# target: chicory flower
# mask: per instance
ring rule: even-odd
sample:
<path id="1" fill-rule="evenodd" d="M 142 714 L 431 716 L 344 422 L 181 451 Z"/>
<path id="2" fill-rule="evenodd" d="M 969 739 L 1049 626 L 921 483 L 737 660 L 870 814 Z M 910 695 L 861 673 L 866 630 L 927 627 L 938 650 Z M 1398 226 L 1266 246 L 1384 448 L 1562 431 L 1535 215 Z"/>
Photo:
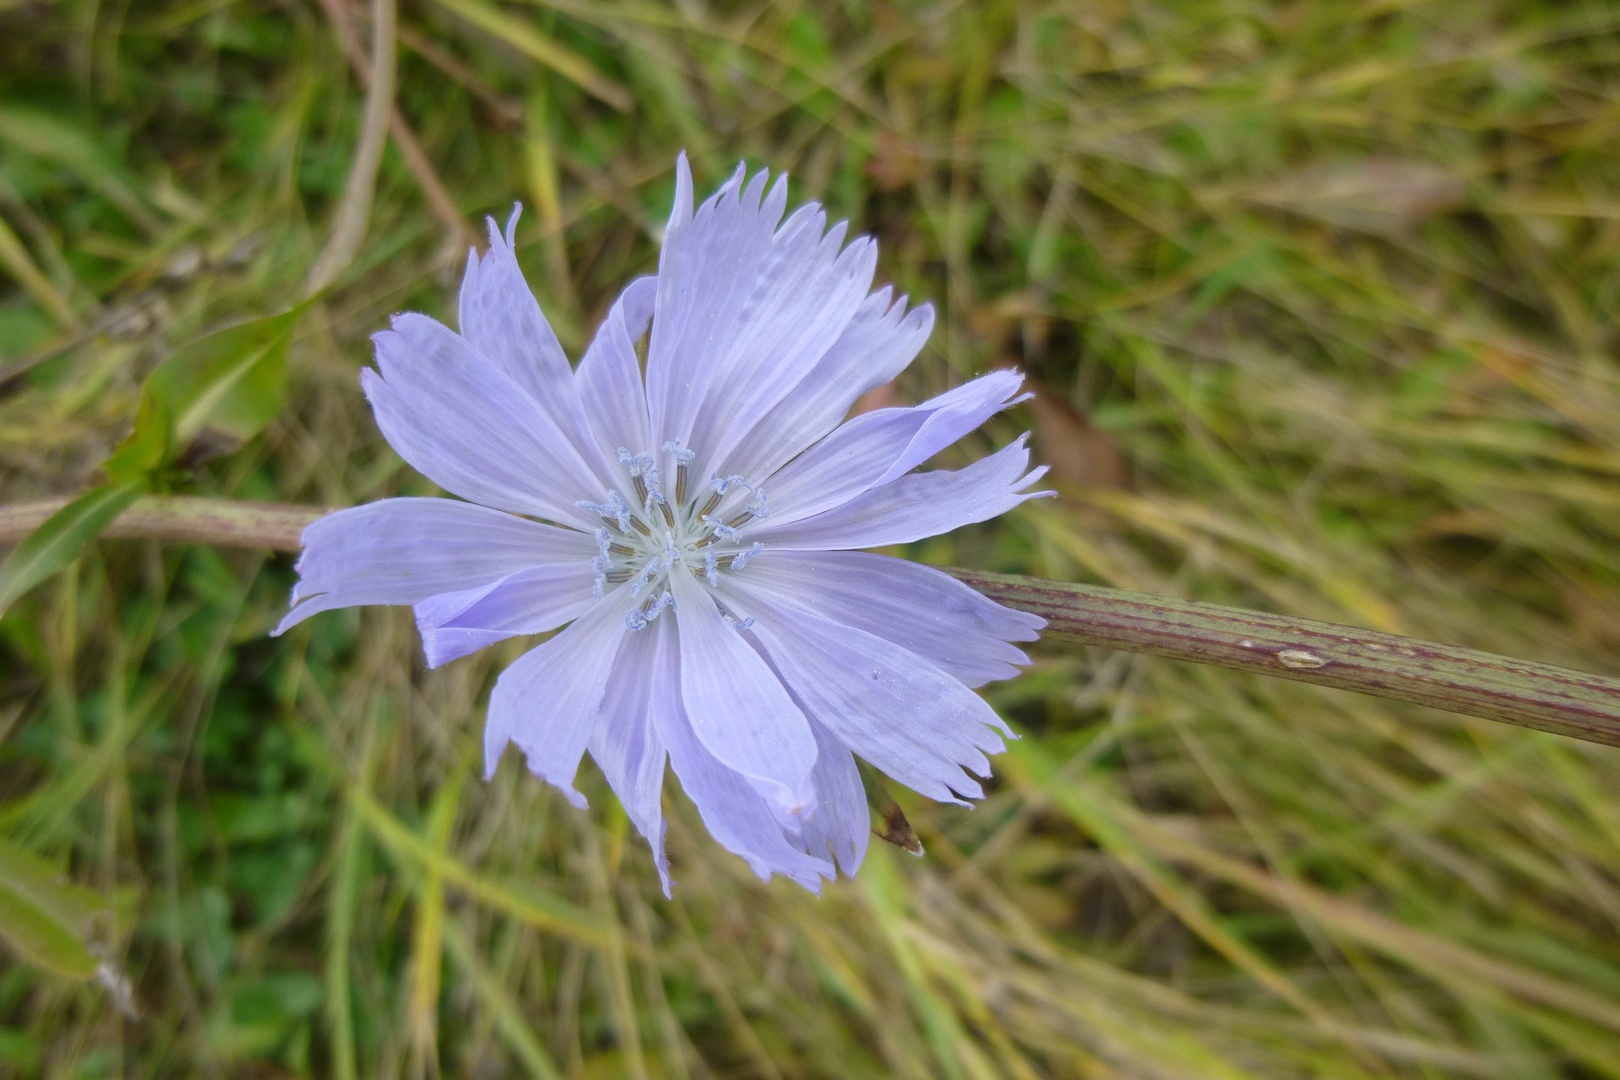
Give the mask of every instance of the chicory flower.
<path id="1" fill-rule="evenodd" d="M 484 738 L 488 774 L 511 742 L 533 771 L 583 807 L 573 779 L 587 749 L 649 844 L 668 893 L 661 794 L 667 759 L 713 836 L 765 878 L 779 872 L 818 892 L 822 879 L 855 872 L 866 850 L 870 819 L 854 755 L 932 799 L 977 799 L 1006 725 L 971 688 L 1014 675 L 1043 620 L 996 604 L 935 569 L 857 549 L 906 543 L 996 516 L 1035 494 L 1024 437 L 961 471 L 913 471 L 1017 399 L 1022 376 L 997 370 L 913 408 L 885 408 L 844 421 L 855 399 L 905 369 L 932 331 L 933 310 L 871 288 L 877 247 L 808 204 L 786 218 L 786 178 L 738 172 L 694 211 L 691 175 L 683 155 L 657 274 L 629 284 L 574 370 L 522 276 L 513 251 L 516 214 L 481 258 L 472 252 L 460 294 L 460 334 L 421 314 L 403 314 L 375 338 L 377 365 L 360 378 L 384 437 L 409 464 L 459 499 L 393 498 L 330 514 L 306 529 L 291 610 L 277 633 L 323 610 L 362 604 L 412 604 L 431 667 L 510 637 L 559 631 L 503 671 L 491 695 Z M 635 347 L 650 326 L 644 373 Z"/>

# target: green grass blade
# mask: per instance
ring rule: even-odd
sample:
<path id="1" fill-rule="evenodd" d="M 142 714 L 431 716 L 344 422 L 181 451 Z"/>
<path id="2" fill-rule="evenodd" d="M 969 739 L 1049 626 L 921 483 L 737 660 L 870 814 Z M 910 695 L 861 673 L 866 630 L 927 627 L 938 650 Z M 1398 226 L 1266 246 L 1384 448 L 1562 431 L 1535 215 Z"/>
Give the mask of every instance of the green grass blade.
<path id="1" fill-rule="evenodd" d="M 0 613 L 4 613 L 20 596 L 64 567 L 116 517 L 142 494 L 145 485 L 137 479 L 100 487 L 78 497 L 56 512 L 17 545 L 0 565 Z"/>
<path id="2" fill-rule="evenodd" d="M 92 917 L 110 912 L 110 906 L 95 892 L 64 881 L 58 868 L 10 842 L 0 838 L 0 935 L 24 958 L 51 971 L 74 978 L 87 979 L 94 975 L 101 963 L 89 948 L 87 936 L 88 924 Z"/>

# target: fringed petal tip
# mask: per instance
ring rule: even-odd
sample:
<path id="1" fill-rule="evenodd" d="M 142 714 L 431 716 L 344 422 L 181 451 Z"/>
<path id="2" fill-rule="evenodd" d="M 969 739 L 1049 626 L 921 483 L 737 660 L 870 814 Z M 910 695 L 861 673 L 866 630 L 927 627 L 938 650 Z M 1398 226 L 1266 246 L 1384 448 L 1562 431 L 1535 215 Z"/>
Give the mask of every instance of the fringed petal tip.
<path id="1" fill-rule="evenodd" d="M 311 602 L 306 602 L 305 598 L 295 596 L 291 608 L 287 613 L 270 632 L 268 636 L 275 638 L 280 637 L 297 625 L 325 608 L 319 607 Z"/>
<path id="2" fill-rule="evenodd" d="M 564 784 L 538 774 L 535 774 L 561 792 L 572 806 L 577 810 L 584 811 L 589 809 L 588 799 L 570 784 Z"/>
<path id="3" fill-rule="evenodd" d="M 531 774 L 560 792 L 574 808 L 584 811 L 589 809 L 589 803 L 585 796 L 574 787 L 571 778 L 565 779 L 547 774 L 545 762 L 537 760 L 534 756 L 526 754 L 526 765 Z M 488 726 L 486 728 L 484 780 L 488 782 L 493 780 L 497 772 L 505 747 L 508 743 L 504 736 L 497 735 L 495 740 L 490 739 Z"/>
<path id="4" fill-rule="evenodd" d="M 503 230 L 493 214 L 486 215 L 485 221 L 491 252 L 503 246 L 510 251 L 515 249 L 515 231 L 523 211 L 523 203 L 515 200 Z M 477 253 L 475 248 L 471 254 L 476 259 Z"/>

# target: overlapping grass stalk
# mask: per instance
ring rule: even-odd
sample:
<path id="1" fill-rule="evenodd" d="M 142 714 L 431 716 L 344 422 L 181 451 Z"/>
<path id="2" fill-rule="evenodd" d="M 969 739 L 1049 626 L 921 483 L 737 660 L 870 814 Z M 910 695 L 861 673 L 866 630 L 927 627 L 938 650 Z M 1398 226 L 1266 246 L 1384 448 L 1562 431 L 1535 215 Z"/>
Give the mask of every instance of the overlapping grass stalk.
<path id="1" fill-rule="evenodd" d="M 676 900 L 662 902 L 647 854 L 595 778 L 587 817 L 508 763 L 488 787 L 468 778 L 489 682 L 510 654 L 425 671 L 405 612 L 334 613 L 271 643 L 292 574 L 285 557 L 109 540 L 0 619 L 0 834 L 58 860 L 120 913 L 104 944 L 133 982 L 137 1019 L 104 992 L 11 964 L 0 974 L 0 1065 L 26 1076 L 396 1075 L 974 1077 L 1615 1076 L 1620 1047 L 1620 766 L 1611 749 L 1311 687 L 1114 654 L 1045 653 L 1030 676 L 989 692 L 1026 738 L 999 761 L 995 794 L 972 813 L 901 799 L 928 852 L 920 861 L 888 848 L 821 900 L 756 881 L 671 800 Z M 451 310 L 443 191 L 468 222 L 524 198 L 523 256 L 567 344 L 578 348 L 620 281 L 646 269 L 677 146 L 712 180 L 741 156 L 777 166 L 883 242 L 882 273 L 943 309 L 933 347 L 895 393 L 912 401 L 1001 362 L 1026 367 L 1044 391 L 976 448 L 1031 425 L 1068 498 L 907 553 L 927 561 L 1110 585 L 1360 625 L 1612 674 L 1620 641 L 1620 395 L 1613 329 L 1620 284 L 1611 98 L 1620 20 L 1603 6 L 1306 4 L 649 5 L 420 0 L 399 5 L 396 109 L 363 247 L 293 342 L 293 404 L 246 446 L 197 447 L 176 474 L 200 494 L 335 506 L 425 488 L 382 446 L 354 384 L 371 332 L 397 309 Z M 365 96 L 332 17 L 369 42 L 363 4 L 0 3 L 0 446 L 4 502 L 77 491 L 128 427 L 144 372 L 213 325 L 293 304 L 351 174 Z"/>

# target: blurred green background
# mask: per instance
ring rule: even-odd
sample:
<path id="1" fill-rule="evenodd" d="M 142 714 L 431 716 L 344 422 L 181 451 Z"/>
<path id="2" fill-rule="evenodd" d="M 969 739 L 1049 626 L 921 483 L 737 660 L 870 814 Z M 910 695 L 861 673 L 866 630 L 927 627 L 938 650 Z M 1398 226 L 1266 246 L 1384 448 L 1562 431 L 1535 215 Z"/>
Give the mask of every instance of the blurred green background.
<path id="1" fill-rule="evenodd" d="M 676 899 L 662 900 L 647 850 L 587 764 L 585 815 L 507 759 L 492 784 L 476 779 L 484 698 L 521 641 L 427 673 L 406 610 L 335 611 L 270 641 L 294 575 L 287 555 L 130 541 L 103 541 L 0 619 L 0 833 L 113 901 L 99 944 L 129 985 L 121 994 L 0 960 L 0 1074 L 23 1077 L 1109 1078 L 1620 1078 L 1620 754 L 1553 736 L 1310 687 L 1099 651 L 1040 647 L 1030 673 L 987 692 L 1024 736 L 972 812 L 897 794 L 928 849 L 920 860 L 877 842 L 862 875 L 815 898 L 788 882 L 762 883 L 709 839 L 673 783 L 667 791 Z M 682 147 L 707 191 L 743 157 L 881 239 L 880 275 L 942 313 L 930 346 L 892 392 L 907 403 L 1009 362 L 1038 379 L 1040 394 L 946 456 L 961 464 L 1029 427 L 1064 496 L 905 552 L 922 560 L 1083 580 L 1346 622 L 1613 673 L 1620 671 L 1620 4 L 1491 0 L 988 0 L 976 3 L 401 0 L 397 113 L 360 256 L 298 329 L 288 407 L 255 439 L 188 450 L 183 491 L 336 506 L 431 488 L 383 444 L 356 385 L 372 333 L 403 308 L 452 319 L 460 266 L 482 216 L 525 202 L 520 255 L 562 339 L 576 356 L 622 282 L 652 269 Z M 81 491 L 131 423 L 142 377 L 175 349 L 225 322 L 287 309 L 324 241 L 354 156 L 365 93 L 343 37 L 364 55 L 369 15 L 359 0 L 0 0 L 0 499 Z"/>

